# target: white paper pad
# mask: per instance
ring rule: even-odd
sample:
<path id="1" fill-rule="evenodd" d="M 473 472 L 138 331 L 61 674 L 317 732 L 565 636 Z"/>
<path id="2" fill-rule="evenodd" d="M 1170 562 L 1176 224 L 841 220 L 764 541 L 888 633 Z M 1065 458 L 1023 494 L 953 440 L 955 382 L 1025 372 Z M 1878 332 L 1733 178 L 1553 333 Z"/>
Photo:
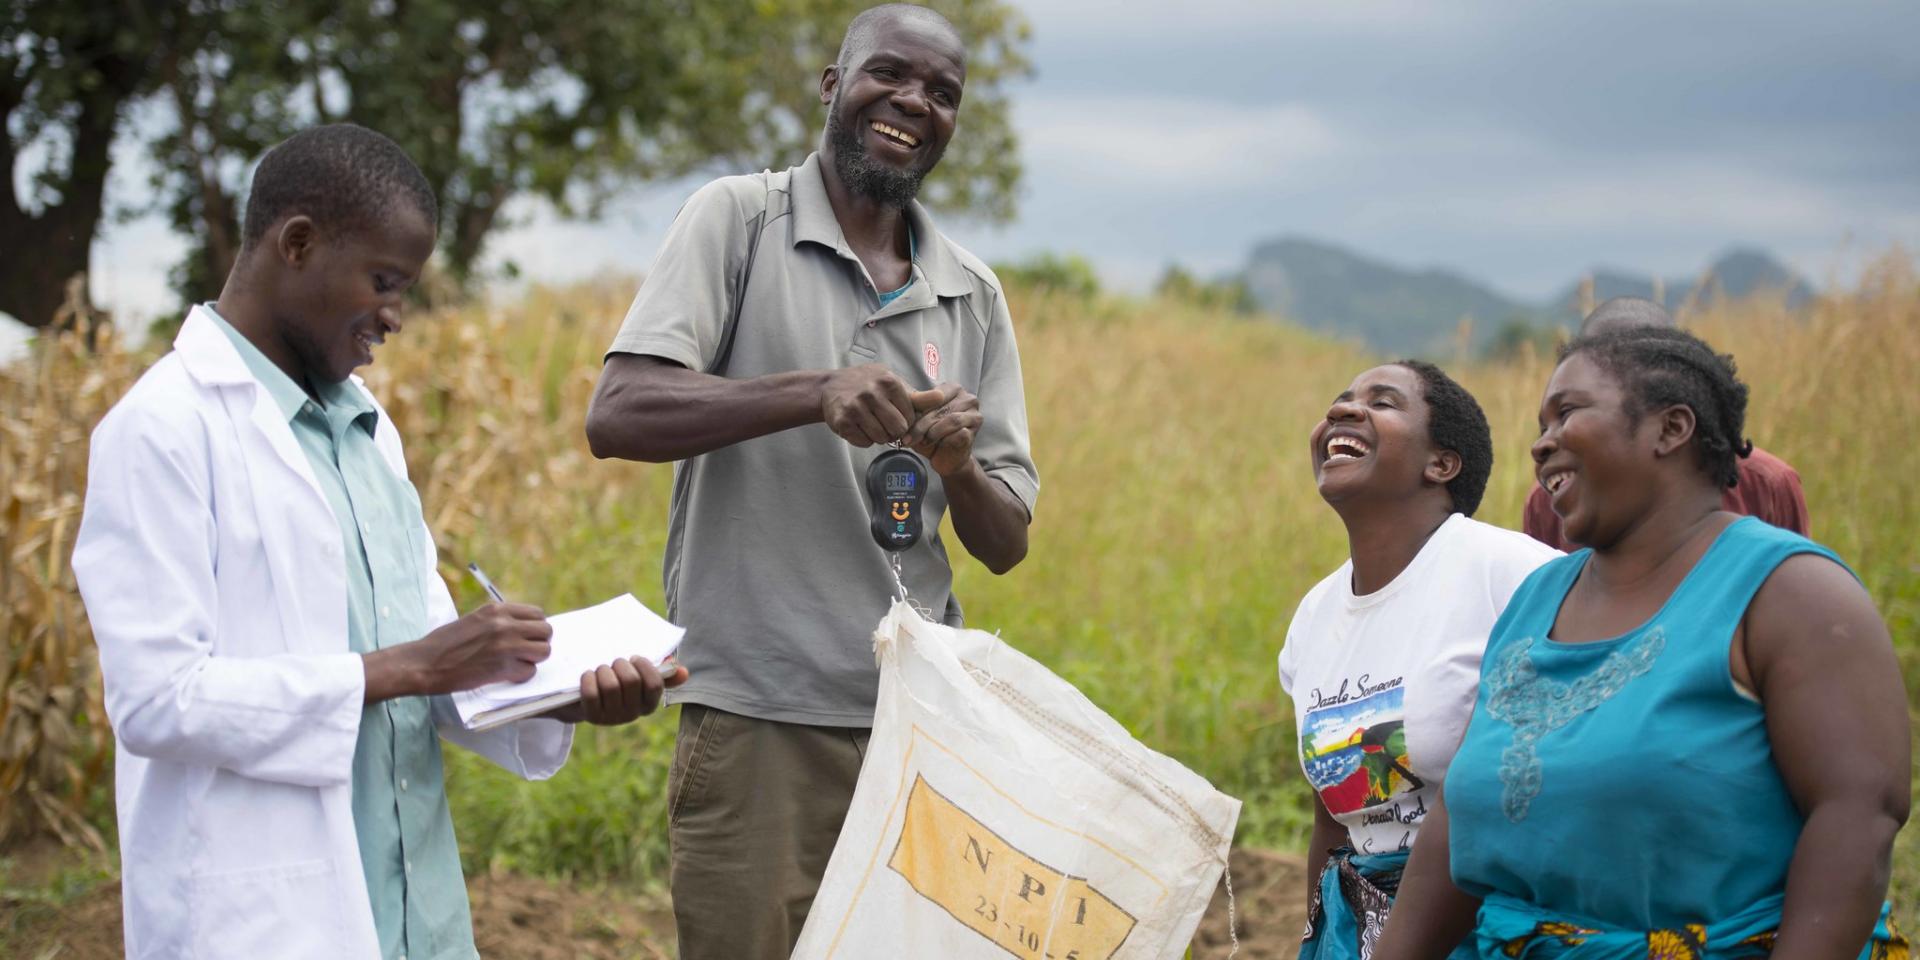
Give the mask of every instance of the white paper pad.
<path id="1" fill-rule="evenodd" d="M 628 593 L 603 603 L 547 618 L 553 630 L 550 657 L 537 665 L 534 677 L 520 683 L 496 683 L 451 695 L 464 726 L 480 731 L 578 701 L 581 674 L 620 659 L 641 655 L 657 666 L 675 651 L 686 631 L 660 617 Z"/>

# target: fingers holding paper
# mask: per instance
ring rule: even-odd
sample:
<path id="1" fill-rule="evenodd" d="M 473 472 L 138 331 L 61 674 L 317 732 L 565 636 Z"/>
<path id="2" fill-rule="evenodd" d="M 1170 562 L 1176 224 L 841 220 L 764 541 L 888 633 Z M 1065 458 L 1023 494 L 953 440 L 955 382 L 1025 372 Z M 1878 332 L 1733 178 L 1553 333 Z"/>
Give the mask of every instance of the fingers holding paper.
<path id="1" fill-rule="evenodd" d="M 565 722 L 626 723 L 657 709 L 665 686 L 675 685 L 686 674 L 676 666 L 663 682 L 660 669 L 652 665 L 668 660 L 686 632 L 654 614 L 629 593 L 595 606 L 552 616 L 546 622 L 550 628 L 549 655 L 540 661 L 530 678 L 454 694 L 453 700 L 467 729 L 478 730 L 519 719 L 538 716 Z"/>
<path id="2" fill-rule="evenodd" d="M 657 710 L 665 689 L 683 684 L 689 674 L 676 663 L 657 670 L 644 656 L 618 660 L 582 674 L 580 680 L 580 700 L 575 704 L 554 711 L 547 716 L 567 722 L 618 725 L 630 723 Z"/>

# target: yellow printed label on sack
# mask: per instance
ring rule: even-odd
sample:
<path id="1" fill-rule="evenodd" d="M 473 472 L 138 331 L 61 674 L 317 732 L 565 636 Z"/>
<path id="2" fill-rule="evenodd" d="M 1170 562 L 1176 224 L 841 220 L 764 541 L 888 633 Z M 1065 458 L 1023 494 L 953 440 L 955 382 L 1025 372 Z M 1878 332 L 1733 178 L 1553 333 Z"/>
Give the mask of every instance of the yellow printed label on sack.
<path id="1" fill-rule="evenodd" d="M 889 865 L 920 894 L 981 935 L 1021 960 L 1106 960 L 1122 945 L 1137 920 L 1083 880 L 1047 866 L 1011 845 L 916 775 L 907 803 L 904 826 Z"/>

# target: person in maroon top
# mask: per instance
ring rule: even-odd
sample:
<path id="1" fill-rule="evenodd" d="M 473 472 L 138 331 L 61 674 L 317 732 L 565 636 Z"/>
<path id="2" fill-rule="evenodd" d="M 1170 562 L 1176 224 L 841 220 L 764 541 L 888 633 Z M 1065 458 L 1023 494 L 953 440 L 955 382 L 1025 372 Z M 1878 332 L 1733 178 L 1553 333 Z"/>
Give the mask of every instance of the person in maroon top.
<path id="1" fill-rule="evenodd" d="M 1738 483 L 1723 492 L 1722 508 L 1731 513 L 1754 516 L 1770 524 L 1808 536 L 1809 516 L 1800 479 L 1793 467 L 1776 456 L 1754 446 L 1749 455 L 1736 461 Z M 1616 297 L 1603 302 L 1584 319 L 1579 334 L 1583 336 L 1625 327 L 1642 326 L 1676 327 L 1673 317 L 1661 305 L 1638 297 Z M 1579 548 L 1563 535 L 1559 517 L 1552 511 L 1547 490 L 1535 484 L 1530 491 L 1523 513 L 1523 531 L 1538 541 L 1566 552 Z"/>

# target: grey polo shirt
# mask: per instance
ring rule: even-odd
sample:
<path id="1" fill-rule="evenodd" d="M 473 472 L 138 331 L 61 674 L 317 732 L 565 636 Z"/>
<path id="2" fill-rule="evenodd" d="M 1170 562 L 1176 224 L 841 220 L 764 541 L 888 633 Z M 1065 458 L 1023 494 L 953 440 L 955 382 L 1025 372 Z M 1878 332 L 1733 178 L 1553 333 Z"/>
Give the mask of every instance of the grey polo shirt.
<path id="1" fill-rule="evenodd" d="M 1010 315 L 998 280 L 983 263 L 939 233 L 923 207 L 912 205 L 909 219 L 917 244 L 910 286 L 885 308 L 860 260 L 850 251 L 828 201 L 817 154 L 788 171 L 722 178 L 703 187 L 684 205 L 608 352 L 661 357 L 698 371 L 712 368 L 737 300 L 738 330 L 720 375 L 741 379 L 796 370 L 884 364 L 916 391 L 955 381 L 979 396 L 983 421 L 972 452 L 984 469 L 1032 511 L 1039 485 L 1030 450 L 1020 364 Z M 856 449 L 819 423 L 743 442 L 676 465 L 664 570 L 669 617 L 688 629 L 679 656 L 692 676 L 671 698 L 775 721 L 838 726 L 870 726 L 878 684 L 871 634 L 892 600 L 893 585 L 886 554 L 870 539 L 864 479 L 869 462 L 886 447 Z M 902 555 L 904 580 L 913 598 L 954 625 L 961 621 L 945 547 L 936 532 Z M 936 477 L 924 503 L 926 530 L 937 532 L 947 501 Z M 751 270 L 745 270 L 756 223 L 760 232 Z"/>

